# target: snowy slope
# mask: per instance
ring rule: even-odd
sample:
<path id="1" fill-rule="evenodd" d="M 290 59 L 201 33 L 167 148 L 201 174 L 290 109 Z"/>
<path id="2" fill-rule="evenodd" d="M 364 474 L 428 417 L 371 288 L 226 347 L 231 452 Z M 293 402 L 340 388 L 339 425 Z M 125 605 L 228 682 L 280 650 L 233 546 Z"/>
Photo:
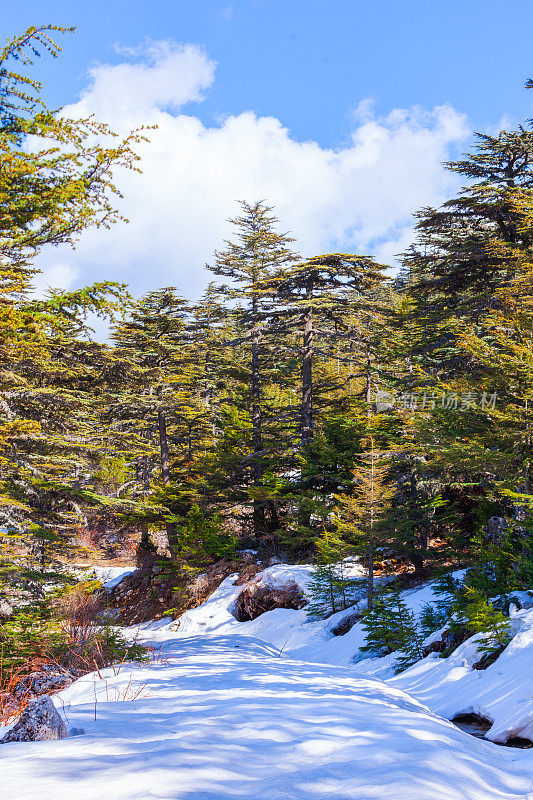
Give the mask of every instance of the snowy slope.
<path id="1" fill-rule="evenodd" d="M 165 661 L 113 674 L 112 670 L 84 677 L 56 697 L 56 705 L 63 706 L 70 726 L 84 727 L 86 734 L 56 742 L 6 744 L 1 747 L 3 796 L 12 800 L 72 800 L 72 796 L 85 800 L 147 800 L 169 798 L 176 800 L 314 800 L 364 800 L 400 797 L 404 800 L 504 800 L 533 798 L 533 778 L 529 753 L 499 747 L 469 737 L 397 689 L 377 680 L 357 678 L 349 668 L 307 663 L 283 657 L 274 649 L 250 637 L 213 635 L 171 639 L 166 631 Z M 123 701 L 114 699 L 127 692 L 141 692 L 137 700 Z"/>
<path id="2" fill-rule="evenodd" d="M 325 620 L 309 622 L 305 609 L 299 611 L 282 609 L 269 612 L 250 622 L 238 622 L 232 614 L 233 605 L 243 586 L 234 586 L 235 575 L 226 579 L 206 603 L 182 616 L 178 622 L 171 626 L 181 636 L 215 633 L 253 636 L 282 649 L 284 654 L 310 662 L 350 666 L 354 673 L 390 680 L 392 685 L 400 687 L 445 718 L 452 719 L 458 714 L 477 713 L 494 723 L 486 737 L 494 741 L 503 742 L 516 735 L 533 740 L 533 610 L 525 609 L 515 614 L 512 623 L 513 640 L 497 661 L 485 671 L 472 670 L 471 665 L 479 660 L 475 637 L 462 645 L 447 660 L 432 654 L 399 676 L 394 677 L 395 656 L 369 659 L 359 651 L 366 639 L 361 623 L 356 623 L 345 636 L 334 636 L 332 630 L 351 610 L 340 612 Z M 267 585 L 278 586 L 293 580 L 305 591 L 309 578 L 309 566 L 277 565 L 266 570 L 257 578 Z M 406 603 L 417 616 L 423 607 L 436 599 L 431 583 L 402 593 Z"/>
<path id="3" fill-rule="evenodd" d="M 332 629 L 349 610 L 323 621 L 308 622 L 305 610 L 276 609 L 250 622 L 238 622 L 231 612 L 242 588 L 230 576 L 204 604 L 182 616 L 178 623 L 161 621 L 132 629 L 159 647 L 159 657 L 148 664 L 84 676 L 53 699 L 67 719 L 67 727 L 85 728 L 85 734 L 57 742 L 7 744 L 0 748 L 2 779 L 0 794 L 14 800 L 72 800 L 73 793 L 82 800 L 147 800 L 169 798 L 176 800 L 364 800 L 533 800 L 533 752 L 500 747 L 468 736 L 446 720 L 458 713 L 474 711 L 495 721 L 489 736 L 502 742 L 510 735 L 533 736 L 532 717 L 533 610 L 520 611 L 513 616 L 514 639 L 502 656 L 484 672 L 473 671 L 470 666 L 477 657 L 475 641 L 466 642 L 448 660 L 430 656 L 396 678 L 392 674 L 393 657 L 362 660 L 359 648 L 365 639 L 359 623 L 344 636 L 333 636 Z M 309 577 L 309 567 L 279 565 L 264 571 L 255 580 L 276 588 L 294 580 L 305 591 Z M 403 594 L 415 614 L 435 597 L 430 584 Z"/>
<path id="4" fill-rule="evenodd" d="M 235 601 L 244 587 L 234 584 L 236 575 L 228 577 L 207 601 L 197 608 L 187 612 L 176 622 L 169 626 L 181 635 L 192 635 L 209 633 L 227 634 L 232 633 L 254 636 L 282 649 L 284 653 L 303 660 L 351 666 L 362 657 L 359 651 L 365 640 L 365 633 L 360 623 L 356 624 L 345 636 L 336 636 L 331 632 L 341 620 L 358 609 L 358 605 L 333 615 L 325 620 L 309 621 L 306 610 L 275 609 L 250 622 L 238 622 L 232 613 Z M 278 587 L 294 581 L 305 594 L 310 578 L 310 567 L 306 565 L 278 565 L 265 570 L 255 579 L 263 585 Z M 418 589 L 407 591 L 402 595 L 407 604 L 417 615 L 425 604 L 436 600 L 431 585 L 426 585 Z M 392 677 L 394 673 L 393 665 L 396 657 L 362 661 L 357 666 L 357 670 L 385 677 Z M 354 565 L 353 576 L 363 576 L 362 567 Z M 364 607 L 365 603 L 362 599 L 360 606 Z"/>
<path id="5" fill-rule="evenodd" d="M 432 655 L 391 680 L 391 684 L 402 688 L 428 705 L 437 713 L 448 718 L 465 713 L 476 713 L 494 722 L 486 737 L 497 742 L 505 742 L 509 738 L 517 736 L 533 740 L 533 610 L 524 610 L 515 615 L 512 622 L 513 639 L 496 662 L 483 671 L 472 670 L 471 665 L 479 659 L 475 636 L 463 644 L 446 660 Z"/>
<path id="6" fill-rule="evenodd" d="M 96 565 L 81 571 L 82 578 L 94 578 L 101 581 L 105 589 L 109 591 L 116 586 L 128 575 L 132 574 L 135 570 L 135 566 L 100 566 Z"/>

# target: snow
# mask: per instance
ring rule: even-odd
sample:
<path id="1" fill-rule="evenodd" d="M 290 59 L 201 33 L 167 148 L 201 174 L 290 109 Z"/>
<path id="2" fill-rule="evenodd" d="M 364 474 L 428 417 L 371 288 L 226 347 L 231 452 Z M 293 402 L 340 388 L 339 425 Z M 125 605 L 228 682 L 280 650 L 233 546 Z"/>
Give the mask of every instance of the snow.
<path id="1" fill-rule="evenodd" d="M 484 671 L 471 670 L 471 665 L 479 659 L 476 643 L 479 637 L 473 637 L 463 644 L 447 659 L 440 659 L 434 655 L 423 660 L 392 680 L 391 684 L 402 688 L 429 706 L 437 713 L 448 718 L 464 713 L 476 713 L 494 723 L 485 736 L 496 742 L 504 742 L 509 738 L 517 736 L 533 740 L 533 677 L 531 668 L 533 664 L 533 611 L 527 609 L 517 612 L 512 618 L 512 641 L 496 661 Z"/>
<path id="2" fill-rule="evenodd" d="M 71 726 L 84 729 L 86 734 L 57 742 L 4 745 L 2 751 L 2 785 L 10 799 L 33 800 L 44 797 L 71 800 L 73 794 L 86 800 L 150 800 L 157 797 L 184 800 L 223 800 L 241 798 L 248 800 L 364 800 L 395 797 L 410 800 L 502 800 L 533 797 L 533 784 L 526 752 L 501 748 L 469 737 L 397 688 L 380 681 L 355 676 L 350 668 L 304 662 L 282 656 L 276 649 L 250 636 L 207 635 L 183 638 L 167 629 L 161 658 L 150 665 L 123 668 L 117 676 L 110 670 L 84 677 L 54 698 Z"/>
<path id="3" fill-rule="evenodd" d="M 88 569 L 84 569 L 80 574 L 80 578 L 82 575 L 85 579 L 92 578 L 100 580 L 107 592 L 115 587 L 127 576 L 131 574 L 135 571 L 135 566 L 100 566 L 96 565 Z"/>
<path id="4" fill-rule="evenodd" d="M 236 574 L 225 579 L 208 600 L 200 606 L 186 613 L 172 626 L 184 636 L 212 633 L 227 634 L 237 632 L 241 635 L 255 636 L 279 648 L 283 647 L 284 652 L 302 660 L 348 666 L 352 666 L 365 640 L 365 633 L 361 624 L 356 624 L 345 636 L 335 636 L 331 631 L 345 617 L 364 608 L 366 604 L 363 597 L 359 603 L 326 619 L 314 622 L 309 620 L 306 610 L 275 609 L 250 622 L 238 622 L 233 613 L 234 603 L 244 587 L 235 584 Z M 281 564 L 265 569 L 255 580 L 263 585 L 275 588 L 294 582 L 305 594 L 311 577 L 309 565 L 287 565 Z M 403 598 L 416 615 L 425 604 L 436 600 L 431 584 L 420 589 L 404 592 Z M 393 656 L 386 659 L 366 659 L 358 665 L 358 669 L 385 677 L 394 675 L 393 665 L 397 657 Z M 364 573 L 360 564 L 352 563 L 349 577 L 362 577 Z"/>
<path id="5" fill-rule="evenodd" d="M 520 593 L 518 598 L 524 607 L 512 615 L 513 640 L 496 662 L 484 671 L 473 670 L 472 665 L 480 658 L 477 646 L 478 637 L 473 637 L 462 645 L 446 660 L 433 653 L 400 675 L 395 677 L 396 654 L 382 658 L 369 658 L 359 650 L 365 644 L 365 633 L 361 623 L 357 623 L 343 636 L 335 636 L 331 631 L 345 617 L 362 607 L 364 603 L 320 621 L 310 622 L 305 610 L 276 609 L 248 622 L 238 622 L 232 614 L 232 608 L 243 587 L 234 585 L 235 576 L 231 576 L 224 581 L 207 602 L 183 615 L 179 621 L 172 624 L 180 635 L 237 634 L 255 637 L 283 650 L 284 654 L 303 661 L 350 667 L 354 674 L 383 679 L 404 690 L 441 716 L 451 719 L 460 714 L 476 713 L 494 723 L 486 735 L 491 741 L 502 742 L 517 735 L 533 740 L 533 613 L 530 594 Z M 262 572 L 258 578 L 264 585 L 278 587 L 293 580 L 305 592 L 309 581 L 309 567 L 304 565 L 277 565 Z M 429 584 L 403 592 L 402 598 L 417 617 L 424 606 L 436 601 L 433 585 Z M 459 577 L 464 573 L 456 572 L 454 577 Z"/>
<path id="6" fill-rule="evenodd" d="M 3 745 L 1 749 L 3 789 L 12 800 L 37 800 L 42 797 L 70 800 L 73 792 L 84 800 L 149 800 L 163 798 L 183 800 L 368 800 L 400 797 L 404 800 L 533 800 L 533 752 L 501 747 L 469 736 L 447 720 L 457 714 L 475 712 L 494 720 L 488 737 L 501 742 L 513 734 L 533 738 L 533 610 L 526 608 L 512 614 L 513 640 L 498 660 L 485 671 L 473 671 L 471 665 L 478 657 L 475 638 L 463 644 L 448 660 L 430 655 L 399 676 L 393 676 L 394 657 L 367 659 L 358 651 L 365 638 L 359 622 L 344 636 L 333 636 L 332 627 L 363 604 L 321 621 L 309 622 L 305 610 L 275 609 L 250 622 L 238 622 L 232 612 L 242 587 L 230 575 L 204 604 L 184 614 L 177 623 L 161 620 L 129 630 L 156 645 L 155 659 L 144 665 L 126 665 L 85 676 L 53 698 L 70 728 L 83 728 L 86 734 L 57 742 Z M 310 577 L 309 566 L 274 564 L 253 580 L 275 588 L 294 581 L 305 592 Z M 404 593 L 404 600 L 416 614 L 435 597 L 431 583 Z"/>

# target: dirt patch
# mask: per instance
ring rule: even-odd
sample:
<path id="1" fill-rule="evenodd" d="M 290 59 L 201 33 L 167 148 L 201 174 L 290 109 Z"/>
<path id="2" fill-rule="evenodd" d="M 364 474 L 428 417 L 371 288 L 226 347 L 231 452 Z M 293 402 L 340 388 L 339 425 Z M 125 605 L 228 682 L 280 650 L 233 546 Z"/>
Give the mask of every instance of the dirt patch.
<path id="1" fill-rule="evenodd" d="M 254 620 L 268 611 L 279 608 L 293 609 L 297 610 L 303 608 L 308 602 L 295 582 L 291 582 L 280 588 L 274 588 L 255 583 L 246 586 L 236 600 L 233 612 L 237 620 L 241 622 Z"/>
<path id="2" fill-rule="evenodd" d="M 137 570 L 124 578 L 108 595 L 108 604 L 114 615 L 114 621 L 120 624 L 131 625 L 167 616 L 177 619 L 187 610 L 197 607 L 209 597 L 226 577 L 243 569 L 242 562 L 223 560 L 206 568 L 204 572 L 194 575 L 168 560 L 158 558 L 150 559 L 146 558 Z M 250 568 L 244 567 L 244 573 Z"/>

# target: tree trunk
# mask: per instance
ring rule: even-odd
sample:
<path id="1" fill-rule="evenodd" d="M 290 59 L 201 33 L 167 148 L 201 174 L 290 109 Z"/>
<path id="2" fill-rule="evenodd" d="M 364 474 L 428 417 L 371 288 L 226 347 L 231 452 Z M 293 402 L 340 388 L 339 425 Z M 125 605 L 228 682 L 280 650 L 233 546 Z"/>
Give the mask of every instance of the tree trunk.
<path id="1" fill-rule="evenodd" d="M 262 439 L 261 390 L 260 360 L 259 356 L 261 333 L 256 320 L 252 333 L 251 395 L 252 405 L 251 419 L 252 423 L 252 443 L 254 455 L 253 464 L 253 488 L 258 488 L 261 484 L 263 469 L 261 452 L 263 448 Z M 254 499 L 253 510 L 253 530 L 256 538 L 266 531 L 264 508 L 262 501 Z M 257 302 L 254 297 L 253 304 L 254 318 L 257 313 Z"/>
<path id="2" fill-rule="evenodd" d="M 367 590 L 367 607 L 368 611 L 371 611 L 373 607 L 374 587 L 374 544 L 373 539 L 370 539 L 368 549 L 368 567 Z"/>
<path id="3" fill-rule="evenodd" d="M 161 406 L 162 398 L 162 388 L 160 385 L 157 390 L 157 395 L 160 402 L 158 409 L 158 427 L 160 446 L 160 454 L 161 472 L 162 480 L 164 485 L 169 485 L 170 481 L 170 469 L 168 439 L 165 413 Z M 176 534 L 175 525 L 171 523 L 166 523 L 167 542 L 167 546 L 171 554 L 174 554 L 176 549 Z"/>
<path id="4" fill-rule="evenodd" d="M 270 532 L 277 531 L 280 527 L 280 522 L 275 502 L 269 500 L 268 505 L 269 523 L 268 527 Z"/>
<path id="5" fill-rule="evenodd" d="M 163 483 L 167 486 L 170 482 L 169 451 L 168 444 L 168 440 L 165 415 L 162 409 L 158 408 L 158 428 L 160 444 L 160 454 L 161 472 Z"/>
<path id="6" fill-rule="evenodd" d="M 145 499 L 149 492 L 149 459 L 146 455 L 143 459 L 138 462 L 138 471 L 140 468 L 143 484 L 143 499 Z M 153 548 L 150 538 L 148 526 L 146 523 L 143 523 L 141 529 L 141 537 L 140 548 L 145 551 Z"/>
<path id="7" fill-rule="evenodd" d="M 375 462 L 374 441 L 371 437 L 371 462 L 370 485 L 370 508 L 369 531 L 368 558 L 367 606 L 367 610 L 371 611 L 373 607 L 374 587 L 374 560 L 375 544 L 374 540 L 375 510 L 376 509 L 375 500 L 376 489 L 375 482 Z"/>
<path id="8" fill-rule="evenodd" d="M 372 396 L 372 365 L 370 352 L 368 349 L 366 354 L 367 358 L 367 364 L 366 387 L 366 393 L 367 413 L 369 417 L 371 414 L 371 405 L 370 407 Z"/>
<path id="9" fill-rule="evenodd" d="M 312 440 L 313 436 L 313 377 L 312 373 L 313 361 L 313 317 L 312 308 L 308 307 L 305 312 L 304 325 L 303 348 L 302 381 L 301 435 L 302 439 L 302 444 L 305 448 Z M 310 299 L 311 288 L 308 286 L 307 295 Z"/>

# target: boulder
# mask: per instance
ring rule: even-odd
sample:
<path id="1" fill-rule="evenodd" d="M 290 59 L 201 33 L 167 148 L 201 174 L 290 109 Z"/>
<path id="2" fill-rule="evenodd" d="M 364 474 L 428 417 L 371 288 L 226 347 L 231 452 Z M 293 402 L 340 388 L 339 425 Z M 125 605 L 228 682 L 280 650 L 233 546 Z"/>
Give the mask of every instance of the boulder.
<path id="1" fill-rule="evenodd" d="M 13 695 L 19 700 L 27 699 L 33 699 L 45 695 L 49 695 L 59 691 L 72 683 L 76 676 L 58 667 L 45 665 L 40 669 L 36 670 L 28 675 L 17 684 L 13 691 Z"/>
<path id="2" fill-rule="evenodd" d="M 9 602 L 2 598 L 0 601 L 0 617 L 5 618 L 10 618 L 13 614 L 13 609 Z"/>
<path id="3" fill-rule="evenodd" d="M 66 726 L 49 696 L 42 696 L 27 706 L 12 729 L 8 731 L 0 741 L 0 743 L 57 740 L 67 738 Z"/>
<path id="4" fill-rule="evenodd" d="M 455 625 L 453 629 L 445 628 L 442 632 L 441 637 L 434 640 L 422 649 L 422 656 L 425 657 L 433 652 L 444 653 L 448 655 L 456 649 L 461 644 L 474 635 L 474 631 L 470 630 L 465 626 L 459 625 Z"/>

